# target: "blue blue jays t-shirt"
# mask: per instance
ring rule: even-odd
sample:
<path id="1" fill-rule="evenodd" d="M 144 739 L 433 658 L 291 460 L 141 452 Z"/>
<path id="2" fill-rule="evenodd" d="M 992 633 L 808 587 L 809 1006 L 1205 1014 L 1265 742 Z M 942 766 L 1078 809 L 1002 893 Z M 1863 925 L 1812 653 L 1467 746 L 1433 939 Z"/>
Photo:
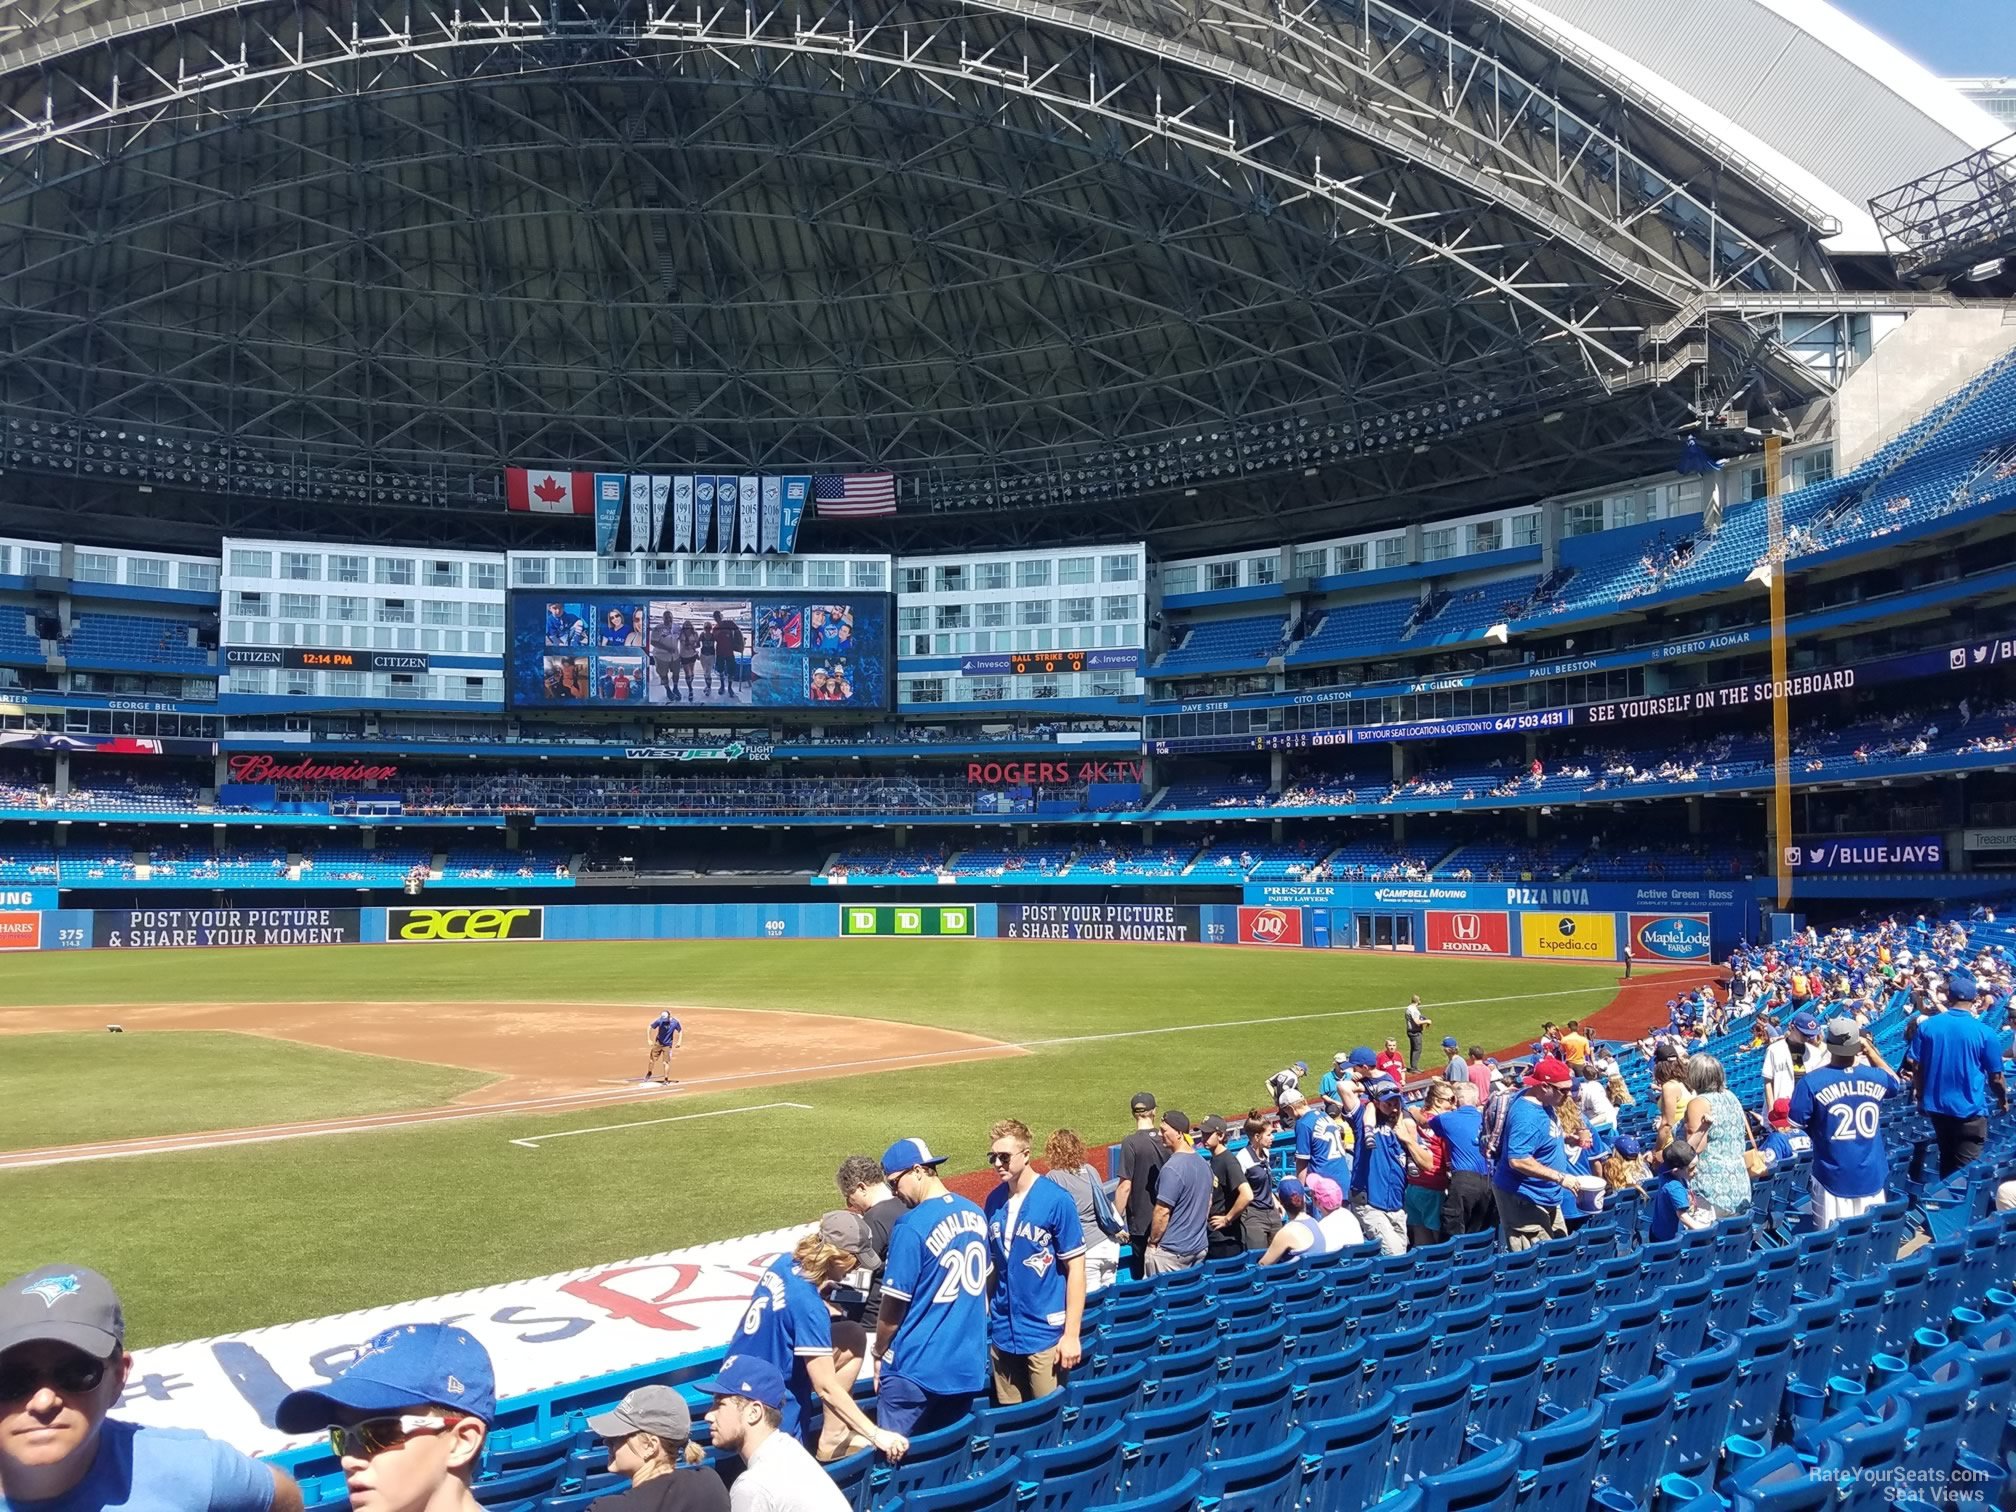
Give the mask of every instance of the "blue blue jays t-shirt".
<path id="1" fill-rule="evenodd" d="M 1452 1172 L 1458 1171 L 1489 1175 L 1490 1168 L 1481 1151 L 1481 1138 L 1483 1122 L 1482 1110 L 1474 1106 L 1462 1106 L 1445 1111 L 1429 1120 L 1430 1129 L 1444 1138 L 1449 1148 L 1449 1167 Z"/>
<path id="2" fill-rule="evenodd" d="M 1813 1144 L 1811 1137 L 1802 1130 L 1796 1128 L 1787 1130 L 1772 1130 L 1760 1144 L 1760 1148 L 1770 1160 L 1773 1166 L 1812 1152 Z"/>
<path id="3" fill-rule="evenodd" d="M 1059 1184 L 1039 1175 L 1016 1209 L 1013 1234 L 1007 1228 L 1012 1195 L 1004 1184 L 988 1195 L 985 1206 L 994 1279 L 990 1296 L 990 1335 L 993 1346 L 1005 1354 L 1034 1355 L 1055 1347 L 1061 1337 L 1066 1318 L 1066 1264 L 1085 1252 L 1083 1231 L 1075 1200 Z"/>
<path id="4" fill-rule="evenodd" d="M 883 1294 L 908 1303 L 884 1361 L 885 1369 L 933 1395 L 977 1394 L 988 1385 L 987 1287 L 989 1264 L 987 1221 L 980 1208 L 965 1198 L 949 1193 L 924 1200 L 900 1219 L 893 1231 L 885 1264 Z"/>
<path id="5" fill-rule="evenodd" d="M 1393 1126 L 1379 1121 L 1374 1113 L 1360 1126 L 1358 1175 L 1362 1178 L 1355 1190 L 1363 1193 L 1367 1203 L 1373 1208 L 1389 1212 L 1399 1211 L 1405 1203 L 1405 1164 L 1403 1148 Z"/>
<path id="6" fill-rule="evenodd" d="M 668 1014 L 661 1016 L 653 1021 L 652 1027 L 656 1041 L 660 1045 L 671 1045 L 675 1033 L 682 1027 L 679 1021 Z"/>
<path id="7" fill-rule="evenodd" d="M 1298 1119 L 1295 1130 L 1295 1151 L 1297 1158 L 1307 1160 L 1312 1173 L 1337 1181 L 1341 1190 L 1350 1191 L 1353 1167 L 1344 1124 L 1340 1119 L 1319 1110 L 1311 1110 Z"/>
<path id="8" fill-rule="evenodd" d="M 1981 1021 L 1965 1011 L 1950 1010 L 1922 1023 L 1913 1039 L 1913 1055 L 1918 1064 L 1921 1107 L 1926 1113 L 1964 1119 L 1985 1117 L 1989 1111 L 1987 1078 L 2001 1070 L 1999 1043 Z"/>
<path id="9" fill-rule="evenodd" d="M 1688 1211 L 1692 1206 L 1691 1192 L 1685 1181 L 1670 1176 L 1659 1181 L 1652 1192 L 1649 1205 L 1649 1238 L 1652 1243 L 1676 1237 L 1680 1229 L 1680 1215 Z"/>
<path id="10" fill-rule="evenodd" d="M 1790 1103 L 1790 1120 L 1811 1135 L 1814 1157 L 1811 1178 L 1825 1191 L 1839 1198 L 1865 1198 L 1884 1191 L 1887 1181 L 1887 1166 L 1879 1126 L 1881 1101 L 1902 1086 L 1892 1074 L 1866 1065 L 1842 1069 L 1831 1065 L 1807 1074 L 1796 1083 Z"/>
<path id="11" fill-rule="evenodd" d="M 806 1423 L 823 1414 L 809 1376 L 807 1360 L 832 1354 L 831 1316 L 816 1286 L 799 1272 L 791 1256 L 785 1255 L 772 1262 L 760 1278 L 731 1351 L 769 1361 L 786 1378 L 789 1394 L 783 1408 L 782 1431 L 797 1437 Z"/>
<path id="12" fill-rule="evenodd" d="M 1558 1206 L 1563 1192 L 1556 1182 L 1523 1174 L 1512 1169 L 1510 1162 L 1517 1158 L 1534 1159 L 1556 1172 L 1564 1170 L 1567 1164 L 1563 1132 L 1548 1109 L 1532 1097 L 1523 1093 L 1511 1099 L 1499 1145 L 1499 1156 L 1494 1173 L 1494 1186 L 1519 1195 L 1545 1209 Z"/>
<path id="13" fill-rule="evenodd" d="M 37 1501 L 11 1500 L 0 1492 L 0 1512 L 269 1512 L 274 1498 L 274 1480 L 266 1466 L 198 1432 L 146 1427 L 108 1417 L 101 1426 L 93 1465 L 78 1485 L 60 1497 Z"/>

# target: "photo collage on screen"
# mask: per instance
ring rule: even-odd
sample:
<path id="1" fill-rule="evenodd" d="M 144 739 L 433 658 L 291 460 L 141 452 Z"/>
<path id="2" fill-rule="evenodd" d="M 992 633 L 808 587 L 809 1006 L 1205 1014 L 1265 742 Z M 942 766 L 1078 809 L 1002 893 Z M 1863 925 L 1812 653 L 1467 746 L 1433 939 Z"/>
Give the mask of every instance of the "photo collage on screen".
<path id="1" fill-rule="evenodd" d="M 715 597 L 609 597 L 544 600 L 536 701 L 548 704 L 724 708 L 751 707 L 880 706 L 884 673 L 873 643 L 884 633 L 879 620 L 863 635 L 856 630 L 864 606 L 831 600 Z"/>

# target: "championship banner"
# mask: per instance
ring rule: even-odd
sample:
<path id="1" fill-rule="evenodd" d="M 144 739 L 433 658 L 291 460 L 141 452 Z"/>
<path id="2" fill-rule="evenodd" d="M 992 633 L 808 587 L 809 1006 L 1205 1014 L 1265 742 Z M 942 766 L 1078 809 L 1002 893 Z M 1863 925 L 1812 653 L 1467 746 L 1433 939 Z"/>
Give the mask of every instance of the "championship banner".
<path id="1" fill-rule="evenodd" d="M 1482 912 L 1447 910 L 1429 910 L 1424 913 L 1426 952 L 1436 954 L 1487 956 L 1509 956 L 1511 952 L 1509 915 L 1504 912 Z"/>
<path id="2" fill-rule="evenodd" d="M 1187 943 L 1200 941 L 1200 908 L 1196 905 L 1107 905 L 1031 904 L 1000 905 L 998 934 L 1000 938 L 1126 942 Z"/>
<path id="3" fill-rule="evenodd" d="M 672 480 L 669 475 L 652 475 L 650 479 L 650 532 L 648 549 L 655 554 L 664 550 L 663 535 L 667 506 Z"/>
<path id="4" fill-rule="evenodd" d="M 1300 946 L 1303 942 L 1302 926 L 1303 914 L 1300 908 L 1257 907 L 1239 906 L 1237 916 L 1237 941 L 1242 944 Z"/>
<path id="5" fill-rule="evenodd" d="M 972 937 L 976 931 L 973 910 L 966 906 L 910 906 L 900 905 L 850 906 L 841 909 L 840 932 L 843 937 L 884 936 L 932 937 Z"/>
<path id="6" fill-rule="evenodd" d="M 721 476 L 716 478 L 716 551 L 722 554 L 733 553 L 734 539 L 739 500 L 739 479 L 732 476 Z"/>
<path id="7" fill-rule="evenodd" d="M 1618 959 L 1614 914 L 1607 913 L 1580 913 L 1526 912 L 1521 914 L 1522 955 L 1531 958 L 1565 960 L 1610 961 Z"/>
<path id="8" fill-rule="evenodd" d="M 776 553 L 779 548 L 779 532 L 781 520 L 781 478 L 766 475 L 761 482 L 761 549 L 765 554 Z"/>
<path id="9" fill-rule="evenodd" d="M 1631 959 L 1638 961 L 1709 961 L 1711 953 L 1711 930 L 1708 916 L 1700 914 L 1633 914 L 1628 915 L 1627 950 Z"/>
<path id="10" fill-rule="evenodd" d="M 747 475 L 740 478 L 740 553 L 755 554 L 759 549 L 759 515 L 761 478 Z"/>
<path id="11" fill-rule="evenodd" d="M 627 479 L 622 474 L 595 474 L 595 507 L 597 550 L 599 557 L 614 554 L 622 517 Z"/>
<path id="12" fill-rule="evenodd" d="M 793 554 L 800 524 L 810 496 L 811 480 L 809 476 L 788 476 L 782 479 L 782 516 L 778 549 L 785 554 Z"/>
<path id="13" fill-rule="evenodd" d="M 648 549 L 648 531 L 650 488 L 651 479 L 646 475 L 631 475 L 629 482 L 629 506 L 630 550 L 634 553 Z"/>
<path id="14" fill-rule="evenodd" d="M 543 940 L 543 906 L 522 907 L 387 908 L 386 913 L 386 939 L 388 943 L 420 943 Z"/>
<path id="15" fill-rule="evenodd" d="M 39 950 L 42 943 L 42 914 L 38 912 L 0 912 L 0 951 Z"/>
<path id="16" fill-rule="evenodd" d="M 714 537 L 715 521 L 715 500 L 717 480 L 711 476 L 701 476 L 696 479 L 696 527 L 695 553 L 708 552 Z"/>
<path id="17" fill-rule="evenodd" d="M 360 909 L 356 908 L 172 908 L 126 911 L 95 910 L 92 915 L 92 943 L 95 948 L 150 949 L 360 943 Z"/>

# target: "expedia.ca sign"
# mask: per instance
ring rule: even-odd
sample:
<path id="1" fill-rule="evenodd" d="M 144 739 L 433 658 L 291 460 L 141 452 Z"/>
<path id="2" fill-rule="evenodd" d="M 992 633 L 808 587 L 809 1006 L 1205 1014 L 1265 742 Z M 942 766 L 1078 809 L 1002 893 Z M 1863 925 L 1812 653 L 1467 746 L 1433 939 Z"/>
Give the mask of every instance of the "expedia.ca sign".
<path id="1" fill-rule="evenodd" d="M 385 938 L 392 943 L 422 943 L 543 939 L 543 906 L 518 907 L 388 908 Z"/>

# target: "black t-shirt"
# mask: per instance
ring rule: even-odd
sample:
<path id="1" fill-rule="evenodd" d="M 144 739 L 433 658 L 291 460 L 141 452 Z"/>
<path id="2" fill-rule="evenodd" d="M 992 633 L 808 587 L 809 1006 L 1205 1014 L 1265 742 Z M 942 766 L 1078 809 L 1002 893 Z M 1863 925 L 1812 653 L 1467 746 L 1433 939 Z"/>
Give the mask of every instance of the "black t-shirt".
<path id="1" fill-rule="evenodd" d="M 592 1503 L 589 1512 L 729 1512 L 730 1498 L 723 1481 L 711 1467 L 701 1466 L 681 1469 L 656 1477 L 628 1490 Z"/>
<path id="2" fill-rule="evenodd" d="M 1145 1234 L 1151 1231 L 1155 1197 L 1161 1169 L 1168 1159 L 1168 1150 L 1156 1131 L 1137 1130 L 1123 1140 L 1120 1153 L 1121 1177 L 1131 1183 L 1127 1211 L 1123 1216 L 1131 1234 Z"/>
<path id="3" fill-rule="evenodd" d="M 1212 1156 L 1210 1162 L 1212 1178 L 1211 1216 L 1221 1216 L 1229 1212 L 1237 1197 L 1239 1187 L 1249 1181 L 1244 1165 L 1234 1152 L 1222 1150 Z"/>
<path id="4" fill-rule="evenodd" d="M 873 1206 L 863 1215 L 870 1228 L 877 1253 L 886 1258 L 894 1226 L 909 1210 L 901 1200 L 893 1196 Z M 872 1277 L 861 1319 L 863 1326 L 872 1334 L 878 1324 L 883 1285 L 883 1273 L 879 1268 Z"/>

